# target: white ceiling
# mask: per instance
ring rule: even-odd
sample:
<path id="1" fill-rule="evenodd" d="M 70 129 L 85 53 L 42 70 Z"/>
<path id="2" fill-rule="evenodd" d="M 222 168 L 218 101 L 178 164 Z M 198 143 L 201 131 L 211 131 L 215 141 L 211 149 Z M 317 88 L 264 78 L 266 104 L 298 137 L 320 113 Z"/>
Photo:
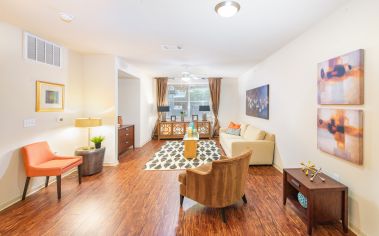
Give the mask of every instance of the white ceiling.
<path id="1" fill-rule="evenodd" d="M 204 76 L 236 77 L 286 44 L 316 22 L 323 19 L 334 10 L 344 4 L 347 0 L 237 0 L 241 6 L 240 12 L 232 18 L 220 18 L 214 11 L 214 6 L 221 0 L 61 0 L 0 0 L 0 19 L 16 25 L 28 31 L 69 48 L 86 53 L 107 53 L 122 56 L 130 62 L 156 76 L 177 76 L 186 68 L 182 65 L 187 65 L 187 69 L 192 73 Z M 75 19 L 72 23 L 68 24 L 59 19 L 59 11 L 74 15 Z M 170 44 L 183 46 L 184 50 L 180 51 L 163 51 L 159 45 Z"/>

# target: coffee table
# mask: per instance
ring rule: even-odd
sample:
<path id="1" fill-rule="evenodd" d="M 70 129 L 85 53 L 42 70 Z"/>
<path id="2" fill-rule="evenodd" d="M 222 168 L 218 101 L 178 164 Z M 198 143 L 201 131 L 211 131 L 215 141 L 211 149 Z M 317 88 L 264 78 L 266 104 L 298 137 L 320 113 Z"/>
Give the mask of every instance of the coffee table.
<path id="1" fill-rule="evenodd" d="M 183 139 L 184 143 L 184 157 L 188 159 L 196 158 L 197 156 L 197 143 L 199 140 L 199 133 L 193 133 L 190 135 L 187 134 L 189 133 L 186 133 Z"/>

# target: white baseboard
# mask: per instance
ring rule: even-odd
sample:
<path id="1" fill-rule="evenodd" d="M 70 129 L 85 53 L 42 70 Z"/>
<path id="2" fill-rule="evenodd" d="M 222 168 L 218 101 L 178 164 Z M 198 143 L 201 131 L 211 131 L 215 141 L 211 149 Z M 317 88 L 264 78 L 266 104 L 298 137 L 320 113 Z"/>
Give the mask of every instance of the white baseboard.
<path id="1" fill-rule="evenodd" d="M 282 167 L 279 166 L 274 163 L 273 166 L 273 167 L 279 171 L 279 172 L 283 173 L 283 171 Z"/>
<path id="2" fill-rule="evenodd" d="M 118 160 L 117 162 L 109 163 L 105 163 L 104 161 L 103 166 L 115 166 L 119 165 L 119 164 Z"/>
<path id="3" fill-rule="evenodd" d="M 140 145 L 140 147 L 142 147 L 151 141 L 152 139 L 151 138 L 149 139 Z"/>
<path id="4" fill-rule="evenodd" d="M 2 203 L 0 203 L 0 211 L 1 211 L 13 205 L 22 200 L 22 192 L 21 194 L 10 200 Z M 40 184 L 29 189 L 26 196 L 29 196 L 39 191 L 44 188 L 45 188 L 45 184 L 43 183 Z M 73 169 L 69 171 L 62 175 L 62 179 L 63 178 L 77 171 L 76 167 L 75 169 L 74 167 Z M 52 183 L 56 182 L 56 178 L 51 178 L 48 185 L 52 184 Z"/>

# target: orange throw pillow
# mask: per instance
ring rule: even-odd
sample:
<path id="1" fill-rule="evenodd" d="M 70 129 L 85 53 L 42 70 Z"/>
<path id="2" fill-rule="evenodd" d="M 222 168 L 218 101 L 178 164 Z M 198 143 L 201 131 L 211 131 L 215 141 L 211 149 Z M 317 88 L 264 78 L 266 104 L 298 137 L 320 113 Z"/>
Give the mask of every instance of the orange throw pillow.
<path id="1" fill-rule="evenodd" d="M 235 122 L 230 122 L 229 126 L 228 127 L 228 128 L 235 129 L 240 129 L 241 125 L 239 124 L 233 123 Z"/>

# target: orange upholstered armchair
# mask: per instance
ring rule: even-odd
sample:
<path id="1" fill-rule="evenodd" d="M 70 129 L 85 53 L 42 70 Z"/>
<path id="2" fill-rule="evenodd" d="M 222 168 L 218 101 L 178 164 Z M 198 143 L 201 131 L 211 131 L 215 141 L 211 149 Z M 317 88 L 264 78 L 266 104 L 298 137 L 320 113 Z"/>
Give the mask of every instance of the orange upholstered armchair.
<path id="1" fill-rule="evenodd" d="M 245 194 L 245 187 L 248 174 L 249 162 L 251 154 L 251 151 L 246 153 L 232 158 L 221 157 L 221 159 L 192 169 L 187 169 L 186 172 L 179 175 L 180 189 L 180 203 L 181 207 L 185 196 L 196 201 L 206 206 L 214 208 L 221 208 L 222 217 L 224 222 L 226 222 L 225 207 L 233 204 L 242 199 L 247 204 L 247 200 Z"/>
<path id="2" fill-rule="evenodd" d="M 28 145 L 22 148 L 25 169 L 27 178 L 25 184 L 22 199 L 23 200 L 25 199 L 29 183 L 31 177 L 46 176 L 45 188 L 47 187 L 49 180 L 49 176 L 56 176 L 57 180 L 57 189 L 58 199 L 62 198 L 61 197 L 61 175 L 74 167 L 78 167 L 78 174 L 79 184 L 81 184 L 81 171 L 82 157 L 69 157 L 57 156 L 53 153 L 51 151 L 47 142 L 39 142 L 32 144 Z"/>

